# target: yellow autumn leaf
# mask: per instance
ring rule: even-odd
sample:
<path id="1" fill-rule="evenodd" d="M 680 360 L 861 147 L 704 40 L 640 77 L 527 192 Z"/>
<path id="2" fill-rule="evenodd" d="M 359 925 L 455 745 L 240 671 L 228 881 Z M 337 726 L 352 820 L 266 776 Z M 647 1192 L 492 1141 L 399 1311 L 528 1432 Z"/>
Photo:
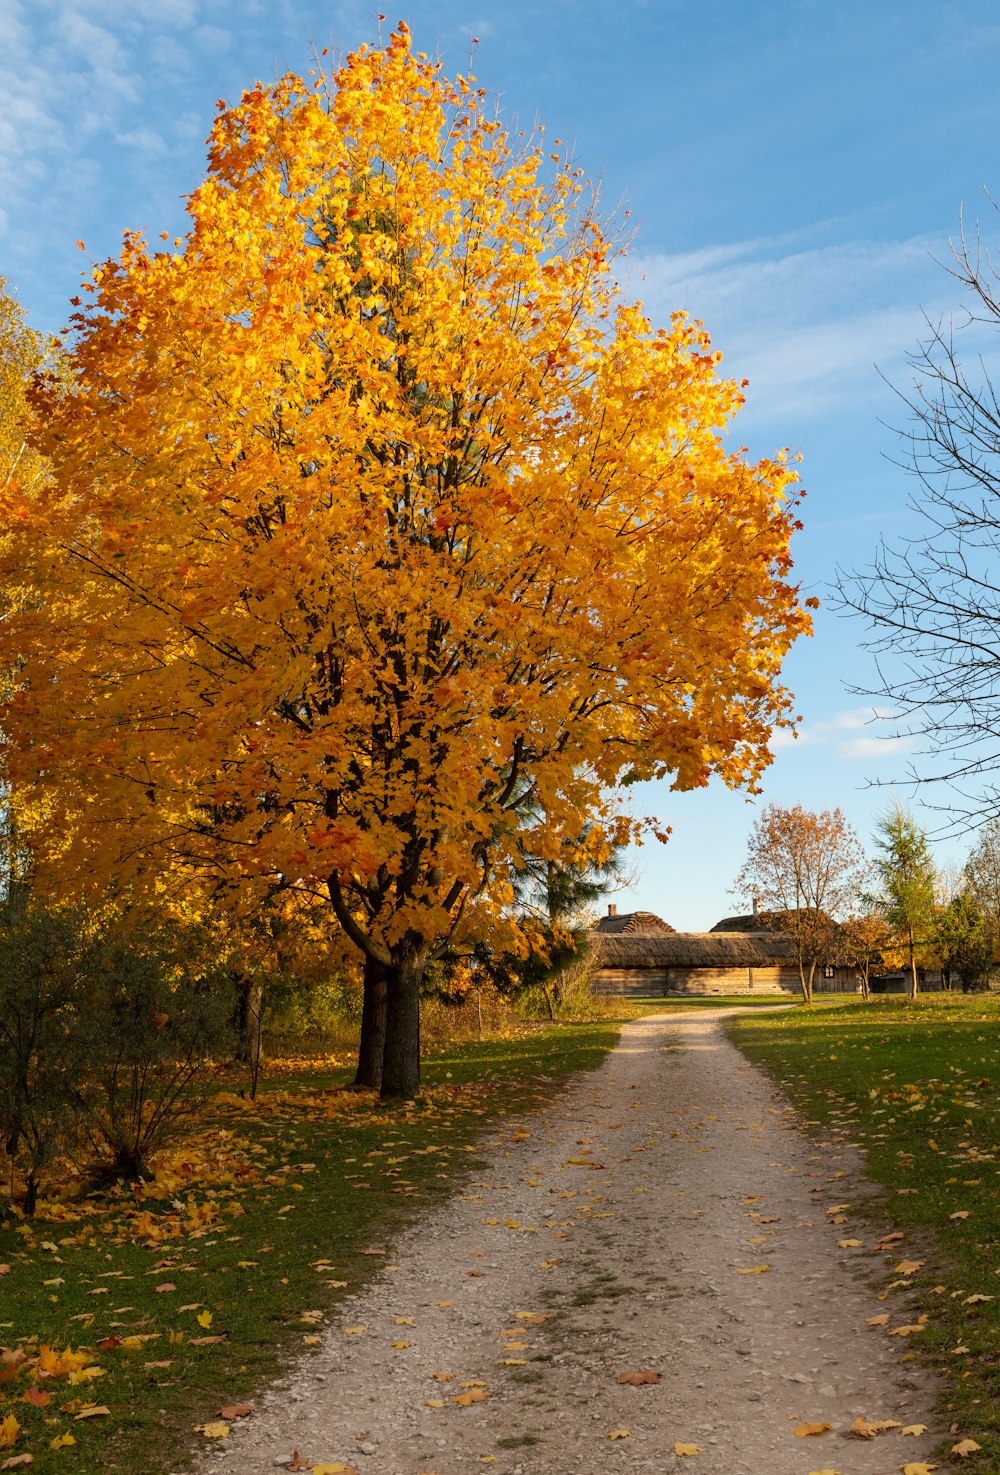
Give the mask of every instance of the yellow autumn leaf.
<path id="1" fill-rule="evenodd" d="M 227 1438 L 231 1431 L 231 1426 L 224 1421 L 216 1420 L 195 1427 L 195 1432 L 202 1434 L 205 1438 L 218 1439 Z"/>
<path id="2" fill-rule="evenodd" d="M 892 1419 L 878 1420 L 866 1420 L 863 1416 L 858 1415 L 851 1426 L 850 1433 L 859 1438 L 872 1439 L 889 1430 L 902 1427 L 900 1421 Z"/>
<path id="3" fill-rule="evenodd" d="M 856 1248 L 861 1247 L 862 1242 L 859 1239 L 852 1238 L 838 1240 L 838 1247 L 843 1249 L 850 1248 Z"/>
<path id="4" fill-rule="evenodd" d="M 752 1267 L 742 1268 L 736 1268 L 735 1273 L 743 1275 L 758 1275 L 770 1272 L 771 1268 L 770 1264 L 765 1263 Z"/>
<path id="5" fill-rule="evenodd" d="M 338 1462 L 323 1462 L 310 1466 L 311 1475 L 358 1475 L 357 1468 Z"/>
<path id="6" fill-rule="evenodd" d="M 50 1442 L 50 1448 L 57 1450 L 75 1445 L 77 1441 L 73 1435 L 69 1433 L 65 1433 L 53 1438 Z"/>
<path id="7" fill-rule="evenodd" d="M 411 1317 L 401 1316 L 396 1316 L 394 1319 L 394 1324 L 398 1326 L 406 1326 L 411 1327 L 415 1326 L 415 1319 Z"/>
<path id="8" fill-rule="evenodd" d="M 694 1443 L 675 1442 L 674 1447 L 674 1452 L 676 1456 L 693 1456 L 701 1453 L 701 1447 Z"/>
<path id="9" fill-rule="evenodd" d="M 9 1448 L 17 1441 L 21 1426 L 15 1416 L 11 1414 L 0 1420 L 0 1448 Z"/>
<path id="10" fill-rule="evenodd" d="M 803 1421 L 793 1426 L 792 1432 L 796 1437 L 803 1438 L 818 1436 L 831 1430 L 832 1426 L 828 1423 L 815 1421 Z"/>
<path id="11" fill-rule="evenodd" d="M 927 1432 L 928 1425 L 917 1423 L 916 1424 L 906 1425 L 900 1430 L 901 1436 L 919 1436 Z"/>
<path id="12" fill-rule="evenodd" d="M 951 1447 L 950 1453 L 964 1457 L 974 1453 L 981 1449 L 981 1445 L 971 1438 L 966 1437 L 959 1441 Z"/>
<path id="13" fill-rule="evenodd" d="M 430 1399 L 424 1401 L 424 1407 L 439 1409 L 446 1406 L 445 1401 L 441 1399 Z"/>
<path id="14" fill-rule="evenodd" d="M 903 1259 L 895 1268 L 895 1273 L 897 1273 L 909 1276 L 923 1268 L 925 1262 L 921 1261 Z"/>
<path id="15" fill-rule="evenodd" d="M 932 1464 L 924 1462 L 909 1462 L 900 1466 L 901 1475 L 929 1475 L 938 1468 L 936 1464 Z"/>
<path id="16" fill-rule="evenodd" d="M 95 1417 L 110 1416 L 110 1410 L 106 1405 L 89 1404 L 85 1404 L 75 1415 L 76 1420 L 84 1420 Z"/>
<path id="17" fill-rule="evenodd" d="M 621 1440 L 631 1437 L 630 1430 L 623 1428 L 610 1431 L 606 1437 L 610 1440 Z"/>
<path id="18" fill-rule="evenodd" d="M 213 1315 L 210 1311 L 206 1309 L 199 1314 L 196 1319 L 199 1325 L 206 1329 L 211 1326 L 213 1319 Z"/>

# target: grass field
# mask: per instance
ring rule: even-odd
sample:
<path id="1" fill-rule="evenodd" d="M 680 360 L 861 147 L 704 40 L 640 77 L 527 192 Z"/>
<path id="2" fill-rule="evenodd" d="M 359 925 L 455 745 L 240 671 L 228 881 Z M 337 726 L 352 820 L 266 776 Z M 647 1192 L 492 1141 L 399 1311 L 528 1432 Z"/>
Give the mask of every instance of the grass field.
<path id="1" fill-rule="evenodd" d="M 906 1311 L 901 1320 L 917 1328 L 907 1339 L 908 1354 L 929 1358 L 946 1376 L 946 1417 L 983 1446 L 969 1468 L 1000 1471 L 1000 999 L 986 995 L 926 995 L 913 1005 L 896 996 L 863 1003 L 840 1000 L 782 1014 L 732 1020 L 726 1028 L 742 1050 L 779 1080 L 819 1134 L 844 1136 L 865 1152 L 869 1176 L 886 1187 L 885 1205 L 874 1226 L 851 1221 L 844 1234 L 863 1240 L 856 1253 L 865 1257 L 878 1232 L 900 1231 L 899 1264 L 919 1267 L 888 1275 L 887 1309 Z M 898 1263 L 894 1252 L 886 1261 L 888 1272 Z"/>
<path id="2" fill-rule="evenodd" d="M 256 1103 L 239 1096 L 236 1080 L 214 1095 L 180 1145 L 159 1157 L 155 1183 L 86 1196 L 72 1188 L 42 1201 L 36 1219 L 0 1219 L 0 1436 L 0 1463 L 30 1453 L 32 1474 L 177 1470 L 184 1464 L 183 1450 L 206 1440 L 195 1427 L 218 1422 L 218 1410 L 251 1401 L 290 1353 L 309 1352 L 338 1299 L 386 1264 L 385 1250 L 395 1230 L 462 1183 L 510 1111 L 549 1100 L 569 1073 L 597 1066 L 618 1035 L 615 1021 L 521 1028 L 512 1036 L 438 1049 L 425 1063 L 426 1096 L 406 1108 L 382 1108 L 370 1094 L 344 1090 L 352 1072 L 347 1057 L 272 1062 Z"/>

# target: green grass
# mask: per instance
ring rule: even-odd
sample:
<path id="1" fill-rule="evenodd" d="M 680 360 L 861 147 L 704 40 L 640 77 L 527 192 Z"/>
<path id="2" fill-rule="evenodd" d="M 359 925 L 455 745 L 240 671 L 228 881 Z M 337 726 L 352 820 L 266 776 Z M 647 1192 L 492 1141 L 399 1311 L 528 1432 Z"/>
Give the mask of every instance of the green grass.
<path id="1" fill-rule="evenodd" d="M 908 1341 L 908 1349 L 939 1367 L 946 1378 L 945 1415 L 982 1445 L 976 1469 L 1000 1469 L 1000 999 L 994 996 L 926 995 L 913 1004 L 894 996 L 863 1003 L 840 999 L 779 1016 L 733 1019 L 726 1028 L 740 1048 L 781 1082 L 813 1126 L 828 1136 L 849 1140 L 866 1151 L 869 1176 L 888 1190 L 883 1210 L 876 1215 L 878 1230 L 903 1230 L 899 1256 L 925 1262 L 917 1273 L 894 1281 L 885 1305 L 906 1304 L 905 1321 L 922 1312 L 929 1317 L 925 1330 Z M 889 1272 L 898 1261 L 894 1253 L 885 1261 Z"/>
<path id="2" fill-rule="evenodd" d="M 0 1345 L 36 1356 L 40 1346 L 86 1348 L 100 1375 L 73 1383 L 64 1373 L 39 1378 L 37 1366 L 0 1363 L 0 1441 L 10 1415 L 22 1426 L 13 1444 L 0 1448 L 0 1459 L 30 1451 L 33 1474 L 158 1471 L 181 1468 L 180 1450 L 204 1442 L 192 1431 L 226 1404 L 250 1402 L 289 1356 L 306 1351 L 342 1295 L 357 1288 L 392 1256 L 363 1253 L 387 1248 L 395 1231 L 457 1188 L 477 1162 L 477 1142 L 510 1111 L 550 1099 L 569 1073 L 596 1067 L 617 1038 L 616 1022 L 527 1027 L 515 1036 L 437 1049 L 425 1063 L 426 1097 L 404 1108 L 382 1108 L 371 1096 L 343 1090 L 351 1075 L 347 1064 L 319 1060 L 272 1067 L 254 1104 L 230 1092 L 213 1097 L 190 1136 L 159 1162 L 157 1181 L 137 1197 L 123 1187 L 105 1195 L 45 1201 L 35 1221 L 0 1220 Z M 68 1433 L 76 1444 L 52 1451 L 50 1441 Z M 23 1400 L 32 1386 L 47 1400 L 40 1407 Z M 109 1412 L 79 1419 L 88 1401 Z"/>

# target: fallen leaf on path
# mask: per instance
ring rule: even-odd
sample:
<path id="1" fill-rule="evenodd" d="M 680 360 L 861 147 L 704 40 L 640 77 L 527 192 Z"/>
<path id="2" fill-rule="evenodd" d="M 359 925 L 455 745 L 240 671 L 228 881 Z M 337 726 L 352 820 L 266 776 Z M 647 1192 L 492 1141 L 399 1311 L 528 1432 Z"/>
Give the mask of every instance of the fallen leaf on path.
<path id="1" fill-rule="evenodd" d="M 850 1433 L 858 1438 L 871 1439 L 889 1430 L 902 1427 L 900 1421 L 892 1419 L 884 1420 L 867 1420 L 859 1414 L 850 1428 Z"/>
<path id="2" fill-rule="evenodd" d="M 855 1238 L 839 1239 L 838 1242 L 838 1247 L 844 1249 L 861 1247 L 861 1241 Z"/>
<path id="3" fill-rule="evenodd" d="M 344 1328 L 344 1335 L 360 1335 L 365 1333 L 366 1329 L 365 1325 L 359 1325 L 355 1326 Z"/>
<path id="4" fill-rule="evenodd" d="M 222 1407 L 217 1410 L 218 1416 L 224 1420 L 231 1420 L 247 1418 L 253 1413 L 253 1405 L 247 1404 L 235 1404 Z"/>
<path id="5" fill-rule="evenodd" d="M 931 1464 L 924 1462 L 910 1462 L 900 1466 L 901 1475 L 929 1475 L 938 1468 L 936 1464 Z"/>
<path id="6" fill-rule="evenodd" d="M 905 1426 L 901 1429 L 901 1436 L 919 1436 L 927 1432 L 928 1426 L 919 1423 Z"/>
<path id="7" fill-rule="evenodd" d="M 883 1326 L 887 1325 L 891 1318 L 889 1313 L 882 1313 L 868 1318 L 866 1324 L 873 1326 Z"/>
<path id="8" fill-rule="evenodd" d="M 434 1380 L 444 1382 L 453 1381 L 456 1375 L 454 1373 L 445 1371 L 433 1372 L 432 1376 Z"/>
<path id="9" fill-rule="evenodd" d="M 617 1380 L 619 1384 L 627 1384 L 635 1386 L 660 1383 L 662 1377 L 661 1373 L 650 1370 L 629 1371 L 619 1374 Z"/>
<path id="10" fill-rule="evenodd" d="M 219 1420 L 209 1422 L 195 1427 L 195 1432 L 202 1434 L 204 1437 L 214 1439 L 227 1438 L 231 1431 L 228 1423 Z"/>
<path id="11" fill-rule="evenodd" d="M 547 1318 L 546 1314 L 534 1312 L 519 1311 L 514 1313 L 514 1319 L 528 1325 L 533 1325 L 542 1324 Z"/>
<path id="12" fill-rule="evenodd" d="M 311 1471 L 312 1467 L 312 1462 L 301 1457 L 297 1449 L 295 1449 L 290 1462 L 284 1469 L 295 1472 L 306 1471 Z"/>
<path id="13" fill-rule="evenodd" d="M 696 1444 L 692 1443 L 675 1442 L 674 1449 L 675 1456 L 693 1456 L 701 1453 L 701 1447 Z"/>
<path id="14" fill-rule="evenodd" d="M 445 1407 L 445 1401 L 441 1399 L 432 1399 L 424 1401 L 424 1407 L 439 1409 Z"/>
<path id="15" fill-rule="evenodd" d="M 608 1440 L 619 1440 L 631 1437 L 629 1429 L 617 1429 L 609 1432 L 607 1436 Z"/>
<path id="16" fill-rule="evenodd" d="M 903 1259 L 895 1268 L 895 1273 L 903 1274 L 908 1276 L 913 1274 L 923 1268 L 925 1262 L 921 1261 L 909 1260 Z"/>
<path id="17" fill-rule="evenodd" d="M 831 1430 L 833 1425 L 823 1422 L 800 1422 L 793 1427 L 792 1432 L 796 1437 L 803 1438 L 820 1435 Z"/>
<path id="18" fill-rule="evenodd" d="M 981 1449 L 981 1445 L 971 1438 L 965 1438 L 960 1441 L 951 1447 L 950 1453 L 965 1457 Z"/>
<path id="19" fill-rule="evenodd" d="M 899 1243 L 904 1237 L 904 1233 L 900 1231 L 893 1231 L 882 1236 L 873 1244 L 873 1250 L 880 1251 L 889 1248 Z"/>
<path id="20" fill-rule="evenodd" d="M 743 1275 L 758 1275 L 770 1272 L 771 1268 L 770 1264 L 765 1263 L 757 1266 L 744 1268 L 740 1267 L 735 1268 L 735 1273 Z"/>
<path id="21" fill-rule="evenodd" d="M 359 1475 L 358 1469 L 339 1462 L 324 1462 L 310 1466 L 312 1475 Z"/>

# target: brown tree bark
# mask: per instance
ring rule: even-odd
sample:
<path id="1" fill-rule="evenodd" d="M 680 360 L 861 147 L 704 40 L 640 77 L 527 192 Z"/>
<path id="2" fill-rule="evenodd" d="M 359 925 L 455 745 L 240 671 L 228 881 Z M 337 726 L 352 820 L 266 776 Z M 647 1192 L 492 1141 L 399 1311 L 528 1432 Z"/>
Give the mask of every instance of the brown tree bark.
<path id="1" fill-rule="evenodd" d="M 386 1033 L 380 1094 L 383 1099 L 412 1099 L 420 1094 L 420 989 L 424 968 L 424 959 L 407 950 L 387 968 Z"/>
<path id="2" fill-rule="evenodd" d="M 365 954 L 362 1013 L 358 1063 L 354 1084 L 359 1087 L 379 1090 L 382 1084 L 387 1020 L 387 971 L 384 965 Z"/>
<path id="3" fill-rule="evenodd" d="M 262 1060 L 261 1017 L 263 1002 L 263 982 L 258 978 L 245 974 L 236 977 L 237 1000 L 236 1017 L 236 1037 L 234 1049 L 235 1061 L 252 1065 Z"/>

